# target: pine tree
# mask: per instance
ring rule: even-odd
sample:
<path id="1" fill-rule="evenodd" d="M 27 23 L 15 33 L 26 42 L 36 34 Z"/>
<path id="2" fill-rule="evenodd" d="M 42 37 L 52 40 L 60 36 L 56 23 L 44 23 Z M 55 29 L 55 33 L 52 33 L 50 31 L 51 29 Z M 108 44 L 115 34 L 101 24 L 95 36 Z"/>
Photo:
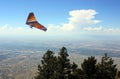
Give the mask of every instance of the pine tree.
<path id="1" fill-rule="evenodd" d="M 54 76 L 54 72 L 56 69 L 56 64 L 57 66 L 56 62 L 57 64 L 57 58 L 55 57 L 53 52 L 48 50 L 44 55 L 42 58 L 41 63 L 43 65 L 38 65 L 38 75 L 34 78 L 37 79 L 52 79 L 53 74 Z"/>
<path id="2" fill-rule="evenodd" d="M 111 58 L 106 54 L 102 57 L 101 61 L 102 62 L 98 64 L 98 71 L 99 69 L 98 74 L 98 78 L 96 79 L 114 79 L 116 74 L 117 68 L 116 69 L 116 64 L 114 64 L 114 60 Z"/>
<path id="3" fill-rule="evenodd" d="M 38 73 L 36 77 L 34 78 L 37 79 L 74 79 L 72 78 L 76 76 L 73 75 L 75 70 L 76 70 L 77 66 L 75 63 L 71 64 L 69 59 L 68 58 L 69 54 L 68 56 L 67 50 L 64 46 L 63 49 L 62 47 L 58 55 L 59 56 L 54 56 L 54 53 L 51 51 L 47 51 L 42 58 L 41 63 L 41 65 L 38 65 Z"/>
<path id="4" fill-rule="evenodd" d="M 97 60 L 96 61 L 95 57 L 91 57 L 93 56 L 89 57 L 87 58 L 89 59 L 85 59 L 81 65 L 83 74 L 82 75 L 81 77 L 83 77 L 83 79 L 96 79 L 97 68 L 96 64 Z"/>
<path id="5" fill-rule="evenodd" d="M 63 46 L 58 54 L 58 56 L 55 56 L 53 51 L 48 50 L 43 56 L 41 62 L 40 66 L 39 64 L 38 67 L 38 72 L 36 77 L 35 75 L 35 79 L 110 79 L 119 78 L 120 76 L 120 71 L 118 71 L 115 64 L 114 63 L 113 59 L 106 55 L 108 54 L 106 54 L 102 57 L 101 62 L 97 64 L 97 60 L 92 56 L 87 58 L 89 59 L 84 59 L 83 63 L 81 64 L 81 68 L 78 68 L 78 65 L 73 62 L 71 65 L 70 60 L 69 58 L 68 60 L 69 54 L 68 56 L 67 49 L 64 47 Z M 117 71 L 117 75 L 116 73 Z"/>
<path id="6" fill-rule="evenodd" d="M 59 73 L 59 78 L 57 79 L 70 79 L 71 78 L 71 74 L 72 70 L 71 72 L 72 68 L 72 64 L 71 66 L 70 61 L 67 57 L 69 56 L 67 52 L 67 49 L 64 47 L 62 47 L 59 53 L 58 60 L 57 73 Z"/>
<path id="7" fill-rule="evenodd" d="M 84 74 L 82 70 L 76 66 L 76 67 L 77 68 L 73 69 L 72 78 L 70 79 L 84 79 L 84 75 L 83 77 Z"/>

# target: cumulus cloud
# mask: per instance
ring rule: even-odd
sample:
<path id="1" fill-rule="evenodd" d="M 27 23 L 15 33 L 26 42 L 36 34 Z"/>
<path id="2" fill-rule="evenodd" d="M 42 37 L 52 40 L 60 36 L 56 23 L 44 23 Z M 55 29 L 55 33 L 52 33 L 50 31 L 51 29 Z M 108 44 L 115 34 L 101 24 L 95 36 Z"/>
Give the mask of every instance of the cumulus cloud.
<path id="1" fill-rule="evenodd" d="M 114 33 L 120 33 L 120 29 L 118 28 L 106 28 L 102 26 L 97 26 L 99 27 L 86 27 L 83 29 L 84 31 L 93 32 L 106 33 L 111 33 L 109 34 Z"/>
<path id="2" fill-rule="evenodd" d="M 74 26 L 71 24 L 64 24 L 60 26 L 61 25 L 56 25 L 50 24 L 48 28 L 48 31 L 70 31 L 74 29 Z"/>
<path id="3" fill-rule="evenodd" d="M 68 22 L 64 24 L 58 26 L 52 25 L 51 27 L 51 24 L 48 28 L 51 30 L 54 29 L 62 31 L 71 31 L 75 29 L 78 29 L 82 27 L 88 26 L 94 24 L 96 24 L 100 22 L 100 20 L 95 20 L 95 15 L 98 13 L 94 10 L 90 9 L 86 10 L 73 10 L 69 12 L 70 17 L 68 18 Z"/>
<path id="4" fill-rule="evenodd" d="M 94 10 L 90 9 L 88 10 L 74 10 L 69 12 L 70 18 L 69 19 L 69 23 L 75 24 L 76 23 L 81 25 L 82 24 L 95 24 L 101 22 L 99 20 L 95 20 L 95 15 L 98 13 Z"/>
<path id="5" fill-rule="evenodd" d="M 64 24 L 59 25 L 49 24 L 48 27 L 48 33 L 56 32 L 60 33 L 58 32 L 62 32 L 73 31 L 75 29 L 79 29 L 79 27 L 82 27 L 87 26 L 91 24 L 95 24 L 101 22 L 99 20 L 95 20 L 95 15 L 98 13 L 94 10 L 90 9 L 86 10 L 73 10 L 69 12 L 70 17 L 68 18 L 68 22 Z M 10 27 L 7 25 L 0 27 L 0 30 L 2 33 L 6 33 L 11 31 L 11 33 L 16 33 L 14 32 L 21 33 L 26 33 L 27 35 L 28 31 L 30 33 L 36 33 L 39 31 L 37 30 L 36 30 L 33 32 L 31 29 L 19 27 L 14 28 L 16 27 Z"/>
<path id="6" fill-rule="evenodd" d="M 97 27 L 85 27 L 84 30 L 87 31 L 95 31 L 93 32 L 98 31 L 103 31 L 105 29 L 101 26 Z"/>
<path id="7" fill-rule="evenodd" d="M 31 28 L 27 27 L 11 27 L 6 24 L 7 25 L 1 26 L 0 27 L 0 35 L 16 35 L 14 34 L 19 35 L 40 35 L 42 36 L 43 34 L 47 36 L 48 35 L 67 35 L 67 36 L 69 35 L 67 34 L 72 35 L 73 31 L 75 35 L 76 34 L 85 33 L 86 31 L 86 33 L 90 32 L 88 33 L 94 32 L 99 33 L 97 32 L 102 33 L 120 33 L 120 29 L 118 28 L 106 28 L 102 26 L 95 26 L 95 24 L 97 24 L 101 22 L 101 21 L 96 19 L 95 16 L 99 13 L 97 12 L 96 11 L 92 9 L 87 9 L 89 10 L 73 10 L 69 12 L 69 15 L 68 22 L 60 25 L 49 24 L 47 28 L 49 29 L 44 33 L 43 31 L 39 31 L 39 29 L 32 28 L 35 30 L 31 30 Z"/>
<path id="8" fill-rule="evenodd" d="M 26 35 L 35 34 L 39 34 L 37 33 L 42 31 L 35 30 L 37 29 L 31 30 L 30 28 L 16 27 L 12 27 L 6 24 L 4 26 L 0 26 L 0 35 L 9 35 L 7 36 L 14 35 L 19 35 L 17 36 L 22 35 Z"/>
<path id="9" fill-rule="evenodd" d="M 109 34 L 108 33 L 110 34 L 113 33 L 113 34 L 120 33 L 120 29 L 118 28 L 107 28 L 104 26 L 97 26 L 95 25 L 101 22 L 100 20 L 96 20 L 95 16 L 97 16 L 95 15 L 99 13 L 97 12 L 96 11 L 92 9 L 87 9 L 89 10 L 73 10 L 69 12 L 70 17 L 68 19 L 68 23 L 61 25 L 63 26 L 58 26 L 60 30 L 67 31 L 71 31 L 84 32 L 82 31 L 87 32 L 89 31 L 89 34 L 91 32 L 102 33 L 100 34 L 105 33 Z M 73 30 L 76 29 L 78 30 Z"/>

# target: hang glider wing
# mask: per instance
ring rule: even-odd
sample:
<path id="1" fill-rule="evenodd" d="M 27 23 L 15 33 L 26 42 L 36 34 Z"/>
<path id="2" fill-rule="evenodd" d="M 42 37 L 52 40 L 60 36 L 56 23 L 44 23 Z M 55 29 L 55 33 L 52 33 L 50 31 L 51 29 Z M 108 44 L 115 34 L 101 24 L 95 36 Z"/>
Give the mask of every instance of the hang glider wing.
<path id="1" fill-rule="evenodd" d="M 26 23 L 28 25 L 32 28 L 33 27 L 40 29 L 44 31 L 46 31 L 48 29 L 39 23 L 38 22 L 35 17 L 33 12 L 31 12 L 28 16 Z"/>

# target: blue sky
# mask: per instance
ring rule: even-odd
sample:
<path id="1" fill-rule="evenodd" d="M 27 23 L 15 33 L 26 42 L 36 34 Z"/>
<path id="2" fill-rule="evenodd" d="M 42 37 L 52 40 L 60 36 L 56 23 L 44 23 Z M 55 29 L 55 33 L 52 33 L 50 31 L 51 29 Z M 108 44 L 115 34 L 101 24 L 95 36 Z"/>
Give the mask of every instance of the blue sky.
<path id="1" fill-rule="evenodd" d="M 105 36 L 103 35 L 118 37 L 120 34 L 120 22 L 119 24 L 120 18 L 120 9 L 119 11 L 120 4 L 120 0 L 1 0 L 0 5 L 0 11 L 1 9 L 0 18 L 0 35 L 3 36 L 22 36 L 26 35 L 27 36 L 42 36 L 51 38 L 51 36 L 56 37 L 66 37 L 71 38 L 74 36 L 75 40 L 76 39 L 79 37 L 77 36 L 84 37 L 101 36 L 105 38 Z M 35 15 L 38 21 L 46 27 L 48 28 L 48 31 L 46 32 L 41 31 L 34 28 L 35 29 L 31 29 L 25 24 L 27 16 L 28 16 L 29 12 L 34 12 Z"/>

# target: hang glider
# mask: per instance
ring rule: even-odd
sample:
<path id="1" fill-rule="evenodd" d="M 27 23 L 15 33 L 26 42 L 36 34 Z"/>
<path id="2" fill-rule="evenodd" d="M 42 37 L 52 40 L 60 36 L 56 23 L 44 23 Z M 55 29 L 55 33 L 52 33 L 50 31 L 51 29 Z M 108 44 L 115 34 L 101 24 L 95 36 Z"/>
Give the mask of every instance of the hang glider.
<path id="1" fill-rule="evenodd" d="M 29 13 L 26 23 L 28 25 L 32 28 L 33 27 L 34 27 L 41 30 L 46 31 L 47 29 L 47 28 L 40 24 L 36 19 L 33 12 Z"/>

